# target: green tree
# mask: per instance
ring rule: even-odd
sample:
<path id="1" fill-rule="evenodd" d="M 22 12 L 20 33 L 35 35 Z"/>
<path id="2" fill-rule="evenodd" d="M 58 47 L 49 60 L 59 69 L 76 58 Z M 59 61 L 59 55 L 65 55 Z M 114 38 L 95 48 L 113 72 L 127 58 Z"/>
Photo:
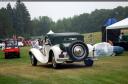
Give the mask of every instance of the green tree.
<path id="1" fill-rule="evenodd" d="M 52 19 L 46 16 L 40 16 L 37 20 L 36 18 L 32 20 L 32 25 L 31 23 L 32 27 L 32 31 L 34 35 L 42 35 L 47 33 L 50 29 L 54 29 L 54 24 L 55 24 L 52 20 Z"/>
<path id="2" fill-rule="evenodd" d="M 1 8 L 0 11 L 0 30 L 1 38 L 10 37 L 12 36 L 13 32 L 12 23 L 9 16 L 8 12 L 6 8 Z"/>
<path id="3" fill-rule="evenodd" d="M 30 35 L 31 29 L 30 28 L 30 23 L 31 25 L 30 21 L 31 23 L 30 19 L 30 15 L 25 5 L 21 2 L 19 1 L 21 0 L 18 0 L 16 3 L 14 10 L 13 8 L 14 12 L 14 25 L 17 35 L 24 35 L 22 36 Z"/>
<path id="4" fill-rule="evenodd" d="M 13 15 L 14 15 L 13 10 L 10 4 L 11 3 L 8 3 L 6 9 L 7 7 L 8 20 L 10 23 L 10 29 L 11 35 L 14 34 L 15 34 L 14 24 Z"/>

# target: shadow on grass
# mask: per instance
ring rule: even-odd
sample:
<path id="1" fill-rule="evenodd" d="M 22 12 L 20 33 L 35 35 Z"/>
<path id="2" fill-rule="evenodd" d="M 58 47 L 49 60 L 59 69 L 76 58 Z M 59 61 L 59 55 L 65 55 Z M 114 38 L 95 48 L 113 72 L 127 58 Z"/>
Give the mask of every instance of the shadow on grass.
<path id="1" fill-rule="evenodd" d="M 80 69 L 80 68 L 88 68 L 89 66 L 85 66 L 84 64 L 80 64 L 80 63 L 78 64 L 79 63 L 59 64 L 59 65 L 57 69 Z M 53 69 L 52 64 L 46 64 L 46 65 L 37 65 L 37 67 L 44 67 L 45 68 Z M 91 67 L 91 66 L 90 66 Z"/>

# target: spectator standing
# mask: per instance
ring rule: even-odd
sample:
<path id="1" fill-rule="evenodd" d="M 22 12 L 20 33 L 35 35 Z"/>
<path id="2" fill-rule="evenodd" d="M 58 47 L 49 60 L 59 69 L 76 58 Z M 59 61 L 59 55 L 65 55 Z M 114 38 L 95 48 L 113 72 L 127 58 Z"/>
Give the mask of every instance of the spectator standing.
<path id="1" fill-rule="evenodd" d="M 122 32 L 119 36 L 119 42 L 123 41 L 123 39 L 124 33 Z"/>

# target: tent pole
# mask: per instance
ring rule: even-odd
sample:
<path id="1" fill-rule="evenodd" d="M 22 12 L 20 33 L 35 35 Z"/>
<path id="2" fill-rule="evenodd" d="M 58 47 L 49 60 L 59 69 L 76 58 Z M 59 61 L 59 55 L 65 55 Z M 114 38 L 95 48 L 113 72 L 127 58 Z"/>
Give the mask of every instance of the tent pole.
<path id="1" fill-rule="evenodd" d="M 106 43 L 107 41 L 107 28 L 106 30 Z"/>

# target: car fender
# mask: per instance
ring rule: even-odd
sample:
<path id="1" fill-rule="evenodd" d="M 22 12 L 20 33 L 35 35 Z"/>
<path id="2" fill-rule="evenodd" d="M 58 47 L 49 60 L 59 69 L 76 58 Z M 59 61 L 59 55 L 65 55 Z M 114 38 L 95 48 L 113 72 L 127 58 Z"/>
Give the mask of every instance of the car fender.
<path id="1" fill-rule="evenodd" d="M 35 57 L 39 62 L 43 63 L 47 63 L 48 61 L 48 56 L 44 56 L 39 49 L 33 48 L 31 48 L 30 51 Z"/>
<path id="2" fill-rule="evenodd" d="M 60 54 L 61 54 L 62 51 L 59 47 L 59 45 L 54 45 L 56 46 L 51 47 L 50 51 L 51 49 L 53 52 L 55 57 L 55 61 L 58 63 L 63 63 L 61 61 L 57 61 L 57 59 L 58 59 Z"/>

